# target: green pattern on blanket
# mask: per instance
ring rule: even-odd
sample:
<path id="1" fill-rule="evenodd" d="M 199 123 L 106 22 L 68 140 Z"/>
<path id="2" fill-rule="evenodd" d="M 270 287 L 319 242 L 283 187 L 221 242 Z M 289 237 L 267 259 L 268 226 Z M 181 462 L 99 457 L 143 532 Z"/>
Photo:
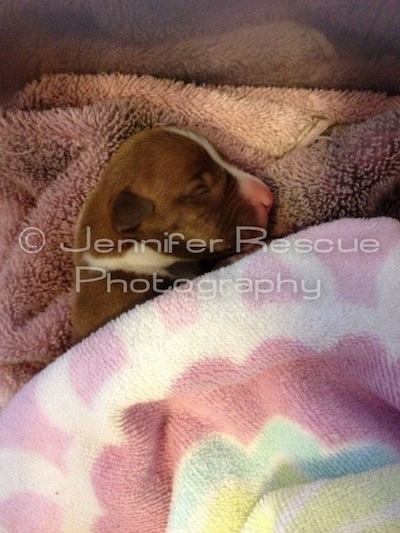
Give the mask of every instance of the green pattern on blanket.
<path id="1" fill-rule="evenodd" d="M 377 469 L 396 462 L 395 454 L 383 446 L 362 443 L 330 448 L 304 428 L 288 419 L 276 418 L 267 424 L 252 444 L 246 445 L 226 436 L 220 435 L 209 436 L 194 445 L 184 460 L 175 484 L 174 504 L 170 520 L 170 531 L 213 532 L 240 532 L 244 526 L 247 531 L 275 531 L 277 526 L 285 525 L 284 531 L 323 531 L 322 524 L 330 531 L 354 521 L 361 521 L 379 512 L 380 521 L 386 519 L 385 507 L 390 511 L 390 503 L 396 498 L 395 483 L 384 477 L 385 491 L 378 491 L 381 498 L 369 500 L 369 490 L 363 491 L 363 480 L 358 484 L 358 474 L 372 467 Z M 381 476 L 372 471 L 371 475 L 380 482 Z M 324 506 L 330 509 L 324 513 Z M 284 511 L 286 505 L 290 511 Z"/>

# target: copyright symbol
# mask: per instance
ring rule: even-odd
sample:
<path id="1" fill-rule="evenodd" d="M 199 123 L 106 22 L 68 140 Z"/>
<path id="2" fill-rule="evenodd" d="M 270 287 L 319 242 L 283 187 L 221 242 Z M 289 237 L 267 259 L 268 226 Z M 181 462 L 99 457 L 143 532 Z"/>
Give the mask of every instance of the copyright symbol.
<path id="1" fill-rule="evenodd" d="M 35 254 L 40 252 L 44 248 L 45 244 L 45 236 L 43 232 L 39 228 L 33 227 L 28 227 L 21 232 L 19 236 L 19 244 L 22 250 L 27 253 L 31 254 Z"/>

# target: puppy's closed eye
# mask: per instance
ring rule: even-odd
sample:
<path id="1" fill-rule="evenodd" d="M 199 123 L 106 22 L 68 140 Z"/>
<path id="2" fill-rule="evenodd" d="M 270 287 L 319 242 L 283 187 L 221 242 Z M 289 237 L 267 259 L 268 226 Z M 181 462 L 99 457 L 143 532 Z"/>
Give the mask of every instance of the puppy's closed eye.
<path id="1" fill-rule="evenodd" d="M 185 188 L 183 193 L 181 197 L 181 200 L 190 202 L 191 201 L 199 200 L 205 197 L 211 190 L 215 183 L 214 177 L 211 173 L 207 172 L 199 172 L 194 176 L 190 182 Z"/>

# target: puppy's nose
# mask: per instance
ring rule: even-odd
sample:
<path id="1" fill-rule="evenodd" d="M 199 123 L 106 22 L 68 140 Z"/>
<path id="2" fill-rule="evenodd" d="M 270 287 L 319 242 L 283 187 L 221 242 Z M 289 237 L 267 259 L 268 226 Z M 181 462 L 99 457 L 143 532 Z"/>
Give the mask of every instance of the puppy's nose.
<path id="1" fill-rule="evenodd" d="M 274 196 L 271 190 L 259 179 L 251 175 L 243 173 L 239 180 L 240 188 L 243 195 L 246 199 L 255 209 L 260 227 L 266 228 L 268 219 L 268 215 L 274 201 Z"/>

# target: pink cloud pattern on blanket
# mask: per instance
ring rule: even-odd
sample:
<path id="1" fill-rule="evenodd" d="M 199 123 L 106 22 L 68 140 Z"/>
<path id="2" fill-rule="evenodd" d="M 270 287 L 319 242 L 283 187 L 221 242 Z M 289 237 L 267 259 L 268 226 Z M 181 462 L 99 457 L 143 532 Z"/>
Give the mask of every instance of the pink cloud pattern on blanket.
<path id="1" fill-rule="evenodd" d="M 37 494 L 31 492 L 25 494 L 21 493 L 11 497 L 0 503 L 0 525 L 10 531 L 18 531 L 14 528 L 20 521 L 21 513 L 21 509 L 24 509 L 24 513 L 30 520 L 20 527 L 17 530 L 22 532 L 27 525 L 31 531 L 38 531 L 42 532 L 49 531 L 53 533 L 61 533 L 62 515 L 62 507 L 53 501 Z"/>
<path id="2" fill-rule="evenodd" d="M 0 433 L 0 447 L 12 449 L 21 449 L 33 454 L 43 455 L 47 461 L 63 472 L 67 470 L 67 456 L 72 443 L 72 437 L 68 432 L 53 424 L 40 404 L 38 396 L 38 390 L 34 383 L 20 391 L 19 402 L 20 409 L 17 420 L 13 411 L 5 411 L 2 417 L 2 430 Z M 39 431 L 32 431 L 32 426 L 33 420 Z"/>
<path id="3" fill-rule="evenodd" d="M 357 255 L 359 261 L 338 257 L 339 252 L 301 256 L 294 251 L 268 259 L 260 252 L 207 278 L 250 276 L 296 275 L 296 279 L 321 277 L 321 297 L 311 302 L 298 295 L 294 298 L 276 295 L 249 310 L 248 298 L 227 285 L 212 302 L 202 299 L 194 283 L 194 293 L 167 294 L 120 317 L 58 359 L 23 388 L 7 406 L 0 418 L 0 512 L 0 525 L 16 532 L 30 523 L 36 532 L 85 530 L 101 532 L 115 530 L 155 533 L 166 531 L 190 531 L 190 524 L 196 524 L 196 531 L 219 531 L 223 522 L 230 531 L 240 531 L 265 496 L 288 511 L 277 515 L 289 532 L 291 506 L 308 515 L 323 516 L 332 503 L 328 496 L 330 485 L 335 494 L 352 487 L 351 498 L 357 498 L 366 521 L 371 512 L 380 525 L 387 515 L 386 505 L 399 505 L 396 470 L 400 461 L 400 345 L 396 331 L 400 314 L 397 296 L 400 286 L 397 267 L 400 260 L 400 224 L 389 219 L 371 220 L 345 220 L 322 225 L 289 238 L 330 238 L 342 235 L 374 236 L 381 242 L 380 260 L 372 254 Z M 344 278 L 355 294 L 365 293 L 365 278 L 375 288 L 364 297 L 343 298 Z M 381 507 L 375 508 L 383 490 L 375 484 L 386 470 L 385 486 L 394 488 Z M 350 527 L 356 519 L 345 505 L 340 520 Z M 176 328 L 170 318 L 187 310 L 187 316 Z M 263 530 L 267 532 L 268 516 L 263 517 Z M 325 522 L 321 530 L 330 530 Z"/>
<path id="4" fill-rule="evenodd" d="M 336 292 L 338 300 L 351 303 L 358 303 L 368 306 L 377 305 L 377 278 L 386 257 L 398 243 L 396 235 L 389 233 L 383 240 L 380 236 L 379 228 L 371 224 L 369 233 L 360 237 L 357 227 L 350 227 L 347 235 L 338 235 L 333 227 L 328 226 L 323 239 L 319 239 L 317 228 L 310 228 L 307 232 L 308 239 L 312 240 L 318 249 L 325 250 L 319 254 L 322 261 L 332 273 L 336 281 Z M 352 273 L 357 272 L 363 283 L 354 284 Z M 336 253 L 331 252 L 336 249 Z"/>
<path id="5" fill-rule="evenodd" d="M 127 360 L 128 354 L 124 346 L 114 332 L 112 324 L 105 330 L 101 330 L 91 337 L 91 349 L 92 353 L 97 353 L 95 357 L 84 356 L 70 360 L 69 373 L 71 384 L 76 392 L 87 405 L 92 405 L 103 386 L 109 382 L 118 372 L 122 372 L 123 367 Z M 97 371 L 101 364 L 101 372 Z"/>

